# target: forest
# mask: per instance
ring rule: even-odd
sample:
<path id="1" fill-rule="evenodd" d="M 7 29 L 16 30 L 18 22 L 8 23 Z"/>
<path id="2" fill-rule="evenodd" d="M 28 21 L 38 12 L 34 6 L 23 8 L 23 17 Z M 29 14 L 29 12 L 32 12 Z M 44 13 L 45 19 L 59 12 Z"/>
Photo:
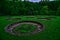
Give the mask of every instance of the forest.
<path id="1" fill-rule="evenodd" d="M 60 14 L 60 3 L 59 5 L 60 1 L 44 1 L 37 3 L 36 1 L 35 3 L 27 1 L 22 1 L 24 2 L 20 1 L 15 2 L 13 1 L 3 1 L 1 0 L 0 3 L 0 16 L 3 15 L 15 15 L 13 16 L 18 15 L 55 15 L 59 16 Z"/>

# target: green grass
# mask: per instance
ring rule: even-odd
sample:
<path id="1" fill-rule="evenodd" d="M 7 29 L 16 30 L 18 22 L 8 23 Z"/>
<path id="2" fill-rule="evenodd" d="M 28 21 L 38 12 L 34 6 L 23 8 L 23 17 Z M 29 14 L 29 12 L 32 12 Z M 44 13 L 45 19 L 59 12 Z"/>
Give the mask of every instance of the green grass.
<path id="1" fill-rule="evenodd" d="M 36 19 L 39 17 L 49 17 L 47 16 L 34 16 L 34 18 L 28 18 L 25 16 L 11 16 L 12 18 L 16 17 L 17 18 L 18 17 L 22 19 L 17 21 L 18 20 L 7 20 L 5 19 L 9 16 L 0 16 L 0 39 L 3 40 L 60 40 L 60 16 L 52 16 L 57 18 L 53 18 L 50 20 L 46 20 Z M 39 22 L 43 24 L 44 26 L 44 27 L 43 31 L 40 32 L 33 35 L 27 36 L 15 36 L 10 34 L 6 32 L 5 32 L 4 28 L 9 24 L 20 21 L 24 21 L 22 20 L 31 20 Z"/>
<path id="2" fill-rule="evenodd" d="M 23 24 L 19 25 L 12 30 L 18 31 L 22 33 L 30 32 L 36 29 L 37 27 L 37 26 L 30 24 Z"/>

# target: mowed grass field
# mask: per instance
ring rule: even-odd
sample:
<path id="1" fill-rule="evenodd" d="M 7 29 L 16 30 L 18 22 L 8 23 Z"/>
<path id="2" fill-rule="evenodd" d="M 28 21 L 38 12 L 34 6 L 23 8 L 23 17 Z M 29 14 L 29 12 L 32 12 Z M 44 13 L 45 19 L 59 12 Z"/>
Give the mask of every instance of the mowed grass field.
<path id="1" fill-rule="evenodd" d="M 23 16 L 0 16 L 0 40 L 60 40 L 60 16 L 35 16 L 31 17 Z M 18 36 L 12 35 L 8 33 L 3 29 L 9 24 L 20 21 L 24 21 L 25 20 L 30 20 L 40 22 L 42 25 L 43 23 L 44 29 L 42 31 L 33 35 L 25 36 Z M 46 20 L 38 19 L 39 18 L 44 18 L 47 17 L 55 17 L 50 20 Z M 12 20 L 14 19 L 10 20 L 7 20 L 8 17 L 11 18 L 9 17 L 14 18 L 22 18 L 19 20 Z"/>

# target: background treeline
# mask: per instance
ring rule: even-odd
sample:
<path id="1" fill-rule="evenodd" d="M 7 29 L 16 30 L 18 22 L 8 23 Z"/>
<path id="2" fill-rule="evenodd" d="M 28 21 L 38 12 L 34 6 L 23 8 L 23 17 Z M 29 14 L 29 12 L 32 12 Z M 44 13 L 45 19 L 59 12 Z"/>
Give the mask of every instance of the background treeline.
<path id="1" fill-rule="evenodd" d="M 36 3 L 30 2 L 28 2 L 24 1 L 25 2 L 19 1 L 15 2 L 13 1 L 1 1 L 0 4 L 0 15 L 60 15 L 60 1 L 50 1 L 46 2 L 48 1 Z"/>

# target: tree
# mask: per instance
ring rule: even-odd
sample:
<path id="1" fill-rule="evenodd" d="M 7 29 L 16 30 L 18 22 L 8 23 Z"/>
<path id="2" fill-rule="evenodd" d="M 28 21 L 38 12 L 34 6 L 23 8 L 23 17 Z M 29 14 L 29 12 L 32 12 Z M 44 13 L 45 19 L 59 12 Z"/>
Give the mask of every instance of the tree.
<path id="1" fill-rule="evenodd" d="M 60 1 L 60 0 L 53 0 L 56 1 Z"/>
<path id="2" fill-rule="evenodd" d="M 56 14 L 56 15 L 60 15 L 60 6 L 59 6 L 57 11 Z"/>
<path id="3" fill-rule="evenodd" d="M 40 12 L 42 13 L 40 14 L 47 15 L 49 14 L 48 6 L 43 6 Z"/>

